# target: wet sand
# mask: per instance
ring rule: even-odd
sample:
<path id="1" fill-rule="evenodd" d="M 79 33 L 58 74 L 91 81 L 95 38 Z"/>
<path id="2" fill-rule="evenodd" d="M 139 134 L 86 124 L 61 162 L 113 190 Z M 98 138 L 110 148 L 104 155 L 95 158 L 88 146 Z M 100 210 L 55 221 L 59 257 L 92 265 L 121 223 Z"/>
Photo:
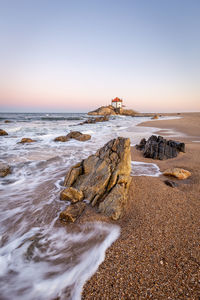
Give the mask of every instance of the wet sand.
<path id="1" fill-rule="evenodd" d="M 141 152 L 132 147 L 132 160 L 156 163 L 162 171 L 170 167 L 180 167 L 191 171 L 192 176 L 184 181 L 177 181 L 178 187 L 172 188 L 164 184 L 165 176 L 155 177 L 133 177 L 129 192 L 128 208 L 123 218 L 115 223 L 121 226 L 121 234 L 118 240 L 107 250 L 105 260 L 100 266 L 98 270 L 85 285 L 81 299 L 199 299 L 200 295 L 200 174 L 200 143 L 191 141 L 200 141 L 200 113 L 188 113 L 180 115 L 181 119 L 171 120 L 157 120 L 143 123 L 139 126 L 151 126 L 159 128 L 158 133 L 170 138 L 165 129 L 179 132 L 178 137 L 170 137 L 186 143 L 186 153 L 180 153 L 177 158 L 163 161 L 152 160 L 143 158 Z"/>

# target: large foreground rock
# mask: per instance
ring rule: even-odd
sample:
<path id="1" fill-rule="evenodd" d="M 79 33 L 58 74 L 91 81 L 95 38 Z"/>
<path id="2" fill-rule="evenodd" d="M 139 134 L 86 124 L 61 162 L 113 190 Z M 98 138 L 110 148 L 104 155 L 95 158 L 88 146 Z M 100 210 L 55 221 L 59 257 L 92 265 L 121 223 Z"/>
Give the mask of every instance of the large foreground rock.
<path id="1" fill-rule="evenodd" d="M 65 136 L 60 136 L 55 138 L 54 141 L 58 142 L 56 141 L 64 142 L 69 141 L 71 139 L 75 139 L 79 141 L 86 141 L 91 139 L 91 135 L 87 134 L 82 134 L 81 132 L 75 131 L 73 131 L 71 132 Z"/>
<path id="2" fill-rule="evenodd" d="M 172 140 L 167 140 L 162 137 L 163 136 L 158 136 L 152 135 L 146 142 L 146 139 L 142 139 L 139 145 L 135 145 L 137 149 L 143 151 L 143 156 L 147 158 L 158 159 L 160 160 L 172 158 L 177 156 L 179 152 L 185 152 L 185 144 Z"/>
<path id="3" fill-rule="evenodd" d="M 69 192 L 69 188 L 73 188 L 73 192 L 77 195 L 77 192 L 80 192 L 81 202 L 78 200 L 80 204 L 84 200 L 97 208 L 98 212 L 103 213 L 115 220 L 119 219 L 122 215 L 127 202 L 127 194 L 131 178 L 130 179 L 131 166 L 130 143 L 130 139 L 120 137 L 112 140 L 94 154 L 83 160 L 71 168 L 67 174 L 64 181 L 65 190 L 61 192 L 61 199 L 66 192 L 68 198 Z M 70 199 L 71 202 L 76 202 L 77 200 Z M 70 192 L 70 198 L 71 196 L 71 190 Z"/>
<path id="4" fill-rule="evenodd" d="M 8 134 L 5 130 L 1 129 L 0 130 L 0 136 L 8 135 Z"/>
<path id="5" fill-rule="evenodd" d="M 0 177 L 4 177 L 11 173 L 11 169 L 10 166 L 2 162 L 0 162 Z"/>

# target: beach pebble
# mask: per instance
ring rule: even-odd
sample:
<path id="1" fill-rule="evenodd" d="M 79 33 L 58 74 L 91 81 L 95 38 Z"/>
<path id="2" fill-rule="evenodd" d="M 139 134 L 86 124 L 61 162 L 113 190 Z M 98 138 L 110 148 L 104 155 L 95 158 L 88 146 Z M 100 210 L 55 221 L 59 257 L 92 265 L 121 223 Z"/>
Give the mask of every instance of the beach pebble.
<path id="1" fill-rule="evenodd" d="M 187 170 L 179 168 L 170 168 L 172 169 L 168 169 L 163 172 L 164 175 L 167 176 L 172 176 L 177 178 L 181 180 L 184 179 L 189 178 L 187 177 L 191 176 L 191 173 Z"/>

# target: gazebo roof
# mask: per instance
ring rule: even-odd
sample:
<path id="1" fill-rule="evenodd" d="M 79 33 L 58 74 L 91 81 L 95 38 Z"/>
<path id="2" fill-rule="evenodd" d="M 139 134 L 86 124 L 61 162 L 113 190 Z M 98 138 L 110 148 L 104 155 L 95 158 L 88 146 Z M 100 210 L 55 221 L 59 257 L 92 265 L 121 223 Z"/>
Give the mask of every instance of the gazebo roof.
<path id="1" fill-rule="evenodd" d="M 124 102 L 119 98 L 117 97 L 113 99 L 112 102 Z"/>

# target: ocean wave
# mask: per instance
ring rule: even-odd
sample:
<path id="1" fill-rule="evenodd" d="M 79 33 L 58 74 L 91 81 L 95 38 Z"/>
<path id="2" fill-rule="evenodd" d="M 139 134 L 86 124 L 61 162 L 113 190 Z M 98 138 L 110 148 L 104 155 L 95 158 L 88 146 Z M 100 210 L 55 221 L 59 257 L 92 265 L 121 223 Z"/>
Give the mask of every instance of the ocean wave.
<path id="1" fill-rule="evenodd" d="M 81 120 L 84 118 L 80 117 L 42 117 L 41 120 L 48 121 L 56 121 L 71 120 Z"/>

